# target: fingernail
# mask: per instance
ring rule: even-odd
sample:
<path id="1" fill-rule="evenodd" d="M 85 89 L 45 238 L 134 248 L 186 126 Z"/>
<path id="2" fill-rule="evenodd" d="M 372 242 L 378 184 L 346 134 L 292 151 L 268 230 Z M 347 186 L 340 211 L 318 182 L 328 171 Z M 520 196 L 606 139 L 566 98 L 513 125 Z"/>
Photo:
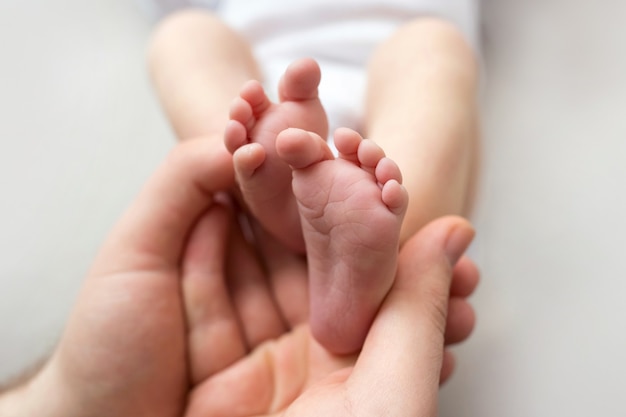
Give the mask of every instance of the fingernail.
<path id="1" fill-rule="evenodd" d="M 445 254 L 449 261 L 451 266 L 454 266 L 466 250 L 473 239 L 475 234 L 474 229 L 467 223 L 456 226 L 449 234 L 444 247 Z"/>

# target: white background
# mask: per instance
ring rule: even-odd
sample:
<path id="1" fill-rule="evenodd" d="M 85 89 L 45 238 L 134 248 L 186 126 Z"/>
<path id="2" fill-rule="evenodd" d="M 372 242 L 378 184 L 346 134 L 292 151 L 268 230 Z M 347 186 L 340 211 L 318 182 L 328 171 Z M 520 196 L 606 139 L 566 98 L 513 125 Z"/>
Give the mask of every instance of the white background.
<path id="1" fill-rule="evenodd" d="M 499 417 L 616 416 L 625 414 L 621 398 L 626 382 L 625 282 L 626 218 L 626 3 L 618 1 L 577 2 L 562 0 L 489 0 L 484 5 L 487 88 L 484 99 L 484 158 L 477 224 L 479 236 L 476 252 L 483 271 L 483 282 L 474 300 L 480 320 L 473 339 L 458 349 L 458 374 L 442 391 L 441 416 Z M 38 359 L 54 346 L 86 270 L 105 234 L 174 141 L 157 106 L 145 72 L 144 56 L 150 25 L 131 1 L 119 0 L 3 0 L 0 9 L 0 380 L 8 377 Z"/>

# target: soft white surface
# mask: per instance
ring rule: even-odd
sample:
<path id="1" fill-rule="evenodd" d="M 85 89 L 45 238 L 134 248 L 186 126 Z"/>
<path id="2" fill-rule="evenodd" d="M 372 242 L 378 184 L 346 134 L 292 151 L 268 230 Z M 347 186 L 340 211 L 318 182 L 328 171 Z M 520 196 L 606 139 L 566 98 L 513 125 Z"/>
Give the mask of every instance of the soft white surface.
<path id="1" fill-rule="evenodd" d="M 15 372 L 50 350 L 57 340 L 83 276 L 104 236 L 173 142 L 153 97 L 145 70 L 144 50 L 150 28 L 130 1 L 122 0 L 84 0 L 35 1 L 3 0 L 0 5 L 0 188 L 2 192 L 0 210 L 0 380 Z"/>
<path id="2" fill-rule="evenodd" d="M 626 197 L 623 189 L 626 176 L 626 52 L 626 3 L 608 0 L 597 2 L 490 0 L 485 5 L 488 88 L 484 100 L 484 172 L 478 215 L 479 243 L 477 248 L 483 272 L 482 287 L 474 299 L 480 321 L 472 340 L 457 351 L 460 363 L 456 377 L 442 392 L 441 416 L 490 417 L 623 415 L 621 392 L 626 384 L 626 333 L 623 329 L 625 283 L 622 262 L 626 241 Z M 173 142 L 152 96 L 144 69 L 143 56 L 149 28 L 131 2 L 124 0 L 62 0 L 0 1 L 0 183 L 2 194 L 0 209 L 0 379 L 18 371 L 53 347 L 87 267 L 104 235 Z"/>

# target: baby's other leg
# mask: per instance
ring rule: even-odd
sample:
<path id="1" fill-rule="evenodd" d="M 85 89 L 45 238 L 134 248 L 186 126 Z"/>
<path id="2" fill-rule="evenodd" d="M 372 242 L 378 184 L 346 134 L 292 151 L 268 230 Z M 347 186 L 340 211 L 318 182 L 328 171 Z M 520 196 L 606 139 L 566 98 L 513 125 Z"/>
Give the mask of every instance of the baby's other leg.
<path id="1" fill-rule="evenodd" d="M 403 242 L 429 221 L 446 214 L 468 215 L 473 197 L 477 166 L 478 130 L 477 86 L 478 73 L 475 53 L 455 26 L 438 18 L 419 18 L 402 27 L 376 50 L 370 63 L 366 109 L 366 135 L 384 148 L 388 156 L 396 162 L 403 173 L 410 200 L 401 236 Z"/>
<path id="2" fill-rule="evenodd" d="M 335 143 L 340 155 L 335 159 L 325 140 L 315 134 L 296 129 L 288 129 L 278 136 L 276 144 L 278 155 L 293 168 L 293 190 L 299 205 L 309 267 L 310 307 L 310 322 L 312 331 L 317 340 L 333 352 L 342 354 L 353 353 L 361 348 L 373 318 L 394 280 L 399 246 L 399 235 L 408 197 L 397 165 L 385 157 L 381 148 L 348 129 L 339 129 L 335 135 Z"/>
<path id="3" fill-rule="evenodd" d="M 212 145 L 212 151 L 220 154 L 225 169 L 223 173 L 234 178 L 231 156 L 224 146 L 223 139 L 224 130 L 228 121 L 230 104 L 237 95 L 243 83 L 251 79 L 259 79 L 260 75 L 250 47 L 246 40 L 211 13 L 198 9 L 191 9 L 171 14 L 159 23 L 153 34 L 148 55 L 152 81 L 161 105 L 178 139 L 183 140 L 200 137 L 210 137 Z"/>
<path id="4" fill-rule="evenodd" d="M 246 83 L 232 105 L 230 113 L 231 120 L 227 126 L 224 139 L 227 149 L 232 152 L 237 180 L 246 205 L 264 228 L 293 250 L 304 252 L 304 244 L 297 205 L 291 187 L 291 168 L 277 156 L 275 147 L 276 137 L 280 132 L 290 127 L 296 127 L 315 132 L 326 138 L 328 128 L 326 116 L 318 95 L 318 88 L 321 77 L 320 68 L 313 59 L 301 59 L 291 64 L 281 79 L 278 90 L 280 99 L 278 103 L 271 102 L 260 83 L 256 81 Z"/>

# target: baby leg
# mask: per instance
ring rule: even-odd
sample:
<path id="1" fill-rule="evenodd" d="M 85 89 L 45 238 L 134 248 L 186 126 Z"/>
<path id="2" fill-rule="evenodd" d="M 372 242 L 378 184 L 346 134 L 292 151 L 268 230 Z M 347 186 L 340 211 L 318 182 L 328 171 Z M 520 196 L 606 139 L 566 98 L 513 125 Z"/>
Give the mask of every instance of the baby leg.
<path id="1" fill-rule="evenodd" d="M 431 220 L 448 214 L 469 215 L 474 192 L 478 162 L 478 68 L 475 53 L 455 26 L 439 18 L 421 17 L 402 26 L 373 52 L 368 71 L 368 86 L 366 98 L 365 130 L 367 137 L 377 142 L 399 166 L 405 177 L 404 185 L 409 192 L 410 200 L 400 239 L 406 240 Z"/>

